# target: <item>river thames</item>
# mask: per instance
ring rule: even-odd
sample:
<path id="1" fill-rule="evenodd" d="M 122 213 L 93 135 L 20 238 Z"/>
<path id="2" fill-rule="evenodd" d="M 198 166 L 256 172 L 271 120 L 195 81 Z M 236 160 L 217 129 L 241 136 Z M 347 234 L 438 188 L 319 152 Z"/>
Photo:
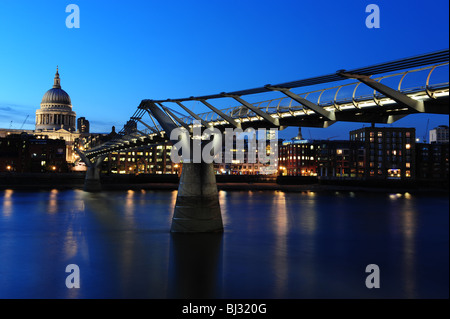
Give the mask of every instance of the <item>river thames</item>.
<path id="1" fill-rule="evenodd" d="M 55 190 L 48 191 L 30 191 L 0 190 L 0 298 L 258 298 L 280 299 L 303 298 L 449 298 L 449 196 L 402 193 L 339 192 L 219 191 L 225 232 L 218 234 L 170 234 L 170 227 L 177 191 L 110 191 L 99 193 L 87 193 L 80 190 Z M 380 268 L 380 288 L 367 289 L 365 267 L 374 263 Z M 79 267 L 80 288 L 66 288 L 66 265 L 74 264 Z"/>

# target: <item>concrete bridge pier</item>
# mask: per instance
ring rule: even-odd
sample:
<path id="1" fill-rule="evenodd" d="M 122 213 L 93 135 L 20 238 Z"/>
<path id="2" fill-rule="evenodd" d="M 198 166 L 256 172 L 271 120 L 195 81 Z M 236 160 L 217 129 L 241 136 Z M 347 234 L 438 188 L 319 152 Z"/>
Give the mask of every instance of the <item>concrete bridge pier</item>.
<path id="1" fill-rule="evenodd" d="M 105 156 L 101 156 L 101 157 L 96 158 L 94 162 L 89 161 L 89 164 L 86 164 L 87 168 L 84 186 L 84 191 L 89 192 L 96 192 L 101 191 L 100 172 L 100 168 Z"/>
<path id="2" fill-rule="evenodd" d="M 214 171 L 213 164 L 201 163 L 184 163 L 178 189 L 178 193 L 172 221 L 171 232 L 197 233 L 202 232 L 223 232 L 223 225 L 217 187 Z"/>
<path id="3" fill-rule="evenodd" d="M 85 177 L 84 191 L 89 192 L 96 192 L 101 191 L 100 174 L 100 167 L 103 161 L 106 157 L 106 155 L 103 155 L 93 158 L 93 161 L 86 157 L 86 156 L 82 151 L 75 147 L 75 150 L 79 155 L 81 159 L 86 165 L 87 169 Z"/>

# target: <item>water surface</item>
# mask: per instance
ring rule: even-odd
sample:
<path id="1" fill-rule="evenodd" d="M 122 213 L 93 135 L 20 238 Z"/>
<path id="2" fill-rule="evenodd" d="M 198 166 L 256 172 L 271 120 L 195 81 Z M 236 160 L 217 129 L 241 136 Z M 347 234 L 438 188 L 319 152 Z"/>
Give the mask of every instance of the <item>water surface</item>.
<path id="1" fill-rule="evenodd" d="M 449 197 L 402 194 L 335 192 L 316 192 L 286 193 L 278 191 L 219 191 L 225 230 L 224 234 L 170 234 L 170 224 L 177 191 L 114 191 L 92 194 L 78 190 L 29 192 L 6 190 L 0 192 L 0 298 L 449 298 Z M 380 269 L 380 289 L 368 289 L 365 284 L 367 264 L 377 264 Z M 79 265 L 81 282 L 79 289 L 67 289 L 65 282 L 68 275 L 65 271 L 68 264 Z"/>

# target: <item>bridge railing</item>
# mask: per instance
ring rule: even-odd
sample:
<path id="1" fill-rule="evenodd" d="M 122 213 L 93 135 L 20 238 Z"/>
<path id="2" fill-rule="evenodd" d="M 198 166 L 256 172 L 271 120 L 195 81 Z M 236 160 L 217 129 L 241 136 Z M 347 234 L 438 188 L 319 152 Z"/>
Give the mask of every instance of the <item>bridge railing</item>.
<path id="1" fill-rule="evenodd" d="M 386 96 L 374 90 L 370 89 L 371 93 L 361 94 L 357 94 L 358 90 L 365 86 L 360 82 L 353 82 L 342 85 L 296 94 L 321 107 L 333 107 L 338 110 L 340 105 L 352 104 L 357 108 L 359 103 L 371 100 L 378 104 L 381 99 L 386 98 Z M 407 94 L 421 93 L 425 92 L 430 98 L 434 98 L 434 92 L 444 89 L 448 89 L 449 82 L 443 82 L 431 83 L 431 76 L 436 69 L 443 68 L 448 68 L 449 62 L 440 64 L 377 77 L 373 79 L 380 82 L 395 78 L 397 82 L 396 89 L 400 92 Z M 301 111 L 308 112 L 304 107 L 289 97 L 280 97 L 251 104 L 269 114 L 276 114 Z M 253 111 L 243 106 L 235 106 L 220 110 L 234 119 L 254 118 L 258 116 Z M 402 86 L 406 77 L 426 70 L 426 80 L 419 85 L 411 86 L 406 88 Z M 208 122 L 222 121 L 221 117 L 216 113 L 212 111 L 198 114 L 200 118 Z M 185 116 L 180 119 L 185 123 L 189 125 L 193 124 L 194 118 L 190 116 Z M 339 96 L 339 92 L 343 91 L 347 88 L 351 88 L 351 95 Z M 328 92 L 332 98 L 324 99 Z M 310 98 L 314 96 L 316 94 L 316 98 Z"/>
<path id="2" fill-rule="evenodd" d="M 326 109 L 334 109 L 339 110 L 342 105 L 352 105 L 357 108 L 361 102 L 372 101 L 379 105 L 381 100 L 386 98 L 386 96 L 372 89 L 365 88 L 365 94 L 357 94 L 365 86 L 360 82 L 352 82 L 344 84 L 297 94 L 303 98 L 317 105 Z M 386 82 L 386 80 L 394 80 L 395 86 L 398 91 L 405 94 L 413 95 L 417 93 L 425 93 L 428 97 L 433 98 L 435 92 L 443 90 L 448 90 L 449 82 L 441 81 L 434 83 L 432 81 L 432 74 L 441 68 L 448 69 L 449 63 L 442 63 L 440 64 L 377 77 L 373 79 L 379 82 Z M 269 114 L 277 115 L 281 117 L 285 114 L 292 114 L 301 111 L 305 113 L 312 113 L 290 97 L 280 97 L 253 103 L 251 104 Z M 241 121 L 245 121 L 258 118 L 257 114 L 244 106 L 234 106 L 220 110 L 233 118 Z M 407 76 L 425 72 L 425 79 L 418 85 L 404 87 Z M 216 113 L 212 111 L 196 114 L 203 120 L 207 122 L 220 122 L 224 120 Z M 193 125 L 195 119 L 191 116 L 183 116 L 178 118 L 188 125 Z M 158 124 L 152 127 L 158 131 L 163 131 L 162 127 Z M 153 133 L 146 129 L 146 132 Z"/>

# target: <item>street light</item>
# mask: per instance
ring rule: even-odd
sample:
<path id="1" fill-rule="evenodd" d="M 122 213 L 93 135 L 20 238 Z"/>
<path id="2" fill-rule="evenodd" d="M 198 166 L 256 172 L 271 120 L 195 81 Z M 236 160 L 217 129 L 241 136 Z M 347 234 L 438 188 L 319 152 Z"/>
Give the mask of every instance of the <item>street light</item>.
<path id="1" fill-rule="evenodd" d="M 11 171 L 11 168 L 13 168 L 9 165 L 5 168 L 9 171 Z"/>

